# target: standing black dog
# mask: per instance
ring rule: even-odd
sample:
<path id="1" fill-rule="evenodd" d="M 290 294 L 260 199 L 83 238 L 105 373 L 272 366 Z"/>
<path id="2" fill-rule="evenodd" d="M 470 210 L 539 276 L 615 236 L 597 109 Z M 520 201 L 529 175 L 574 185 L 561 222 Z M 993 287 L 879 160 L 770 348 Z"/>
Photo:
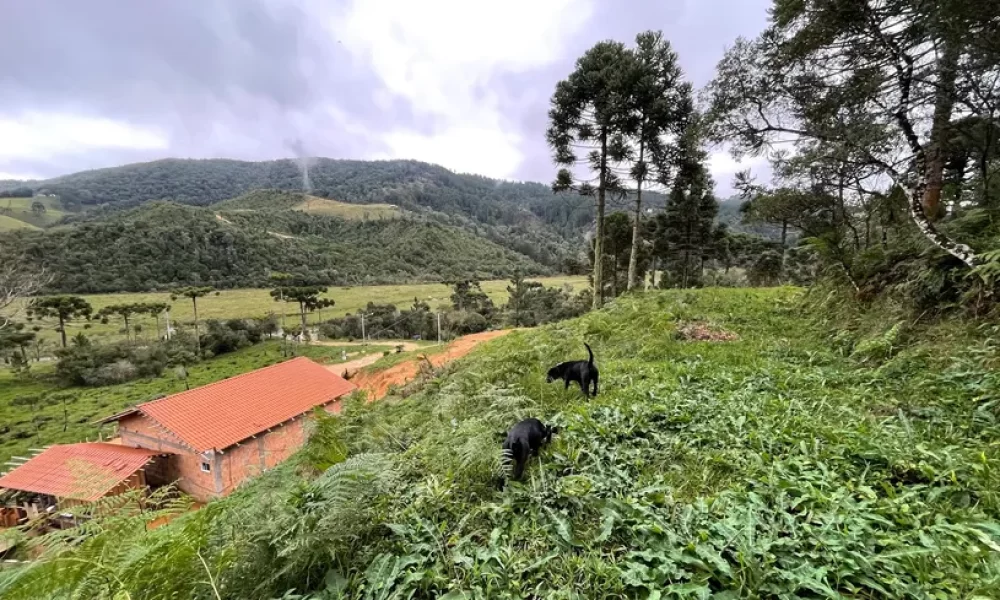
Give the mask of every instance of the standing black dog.
<path id="1" fill-rule="evenodd" d="M 522 477 L 525 466 L 531 455 L 537 455 L 539 450 L 542 445 L 551 441 L 552 434 L 556 432 L 555 428 L 547 426 L 537 419 L 533 418 L 528 418 L 514 425 L 507 434 L 502 446 L 504 450 L 510 452 L 510 459 L 514 461 L 513 479 L 518 480 Z"/>
<path id="2" fill-rule="evenodd" d="M 596 396 L 598 392 L 599 371 L 594 362 L 594 355 L 589 345 L 584 343 L 588 351 L 589 360 L 563 362 L 550 369 L 547 374 L 547 384 L 559 379 L 564 380 L 566 390 L 573 381 L 579 383 L 584 394 Z M 591 383 L 593 387 L 593 393 L 590 394 Z"/>

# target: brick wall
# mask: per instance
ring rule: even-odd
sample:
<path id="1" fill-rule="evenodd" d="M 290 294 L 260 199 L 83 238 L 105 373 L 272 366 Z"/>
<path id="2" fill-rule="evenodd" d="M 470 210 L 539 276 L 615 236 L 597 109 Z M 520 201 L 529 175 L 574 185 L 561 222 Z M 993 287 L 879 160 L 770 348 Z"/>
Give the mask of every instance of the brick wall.
<path id="1" fill-rule="evenodd" d="M 255 438 L 246 440 L 238 445 L 227 449 L 222 456 L 223 495 L 230 493 L 244 481 L 278 465 L 289 457 L 303 445 L 306 436 L 305 419 L 300 417 Z"/>
<path id="2" fill-rule="evenodd" d="M 249 439 L 220 453 L 198 454 L 187 447 L 175 436 L 144 415 L 131 415 L 119 421 L 119 434 L 124 445 L 159 450 L 171 453 L 156 470 L 156 478 L 168 481 L 176 481 L 178 488 L 202 502 L 228 494 L 246 480 L 278 465 L 289 457 L 303 445 L 308 434 L 306 423 L 309 417 L 299 417 L 254 438 Z M 210 471 L 205 473 L 202 469 L 202 463 L 208 463 Z"/>
<path id="3" fill-rule="evenodd" d="M 195 452 L 186 446 L 175 436 L 144 415 L 130 415 L 119 421 L 119 434 L 123 445 L 159 450 L 172 454 L 165 459 L 163 467 L 156 473 L 165 481 L 175 481 L 178 488 L 200 501 L 204 502 L 220 494 L 222 487 L 217 485 L 212 471 L 216 470 L 212 456 L 204 456 Z M 202 472 L 201 467 L 203 462 L 210 465 L 211 472 Z"/>

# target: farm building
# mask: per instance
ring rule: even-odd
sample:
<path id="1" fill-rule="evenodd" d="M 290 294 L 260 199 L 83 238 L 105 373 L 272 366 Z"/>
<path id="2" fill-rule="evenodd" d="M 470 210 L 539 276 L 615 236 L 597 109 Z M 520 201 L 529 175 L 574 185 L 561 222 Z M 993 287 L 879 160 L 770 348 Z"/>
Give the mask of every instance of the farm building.
<path id="1" fill-rule="evenodd" d="M 118 422 L 118 432 L 122 445 L 168 453 L 167 459 L 157 464 L 156 478 L 177 482 L 177 487 L 201 502 L 226 495 L 247 479 L 279 464 L 303 445 L 307 434 L 305 423 L 314 409 L 321 407 L 330 412 L 339 411 L 339 399 L 353 392 L 356 386 L 308 358 L 300 357 L 291 360 L 187 391 L 142 404 L 100 422 Z"/>
<path id="2" fill-rule="evenodd" d="M 302 446 L 308 433 L 305 424 L 316 407 L 338 413 L 340 406 L 338 400 L 356 390 L 355 385 L 309 359 L 301 357 L 146 403 L 99 421 L 118 424 L 119 443 L 89 443 L 52 446 L 0 478 L 0 493 L 10 500 L 0 519 L 18 521 L 45 511 L 99 499 L 131 488 L 174 484 L 200 502 L 227 495 L 243 481 L 281 463 Z"/>
<path id="3" fill-rule="evenodd" d="M 147 469 L 166 458 L 160 451 L 99 442 L 57 445 L 48 448 L 0 478 L 0 527 L 10 527 L 43 514 L 54 514 L 57 510 L 95 501 L 103 497 L 119 494 L 127 490 L 166 483 L 153 478 L 147 479 Z"/>

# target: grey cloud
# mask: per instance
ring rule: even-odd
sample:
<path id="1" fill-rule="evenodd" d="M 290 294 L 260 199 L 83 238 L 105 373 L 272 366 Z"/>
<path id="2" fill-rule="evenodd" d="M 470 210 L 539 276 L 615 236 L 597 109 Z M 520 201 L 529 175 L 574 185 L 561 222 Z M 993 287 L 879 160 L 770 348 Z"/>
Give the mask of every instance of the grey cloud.
<path id="1" fill-rule="evenodd" d="M 0 118 L 12 118 L 29 111 L 61 111 L 85 116 L 110 118 L 166 132 L 170 145 L 168 151 L 111 150 L 89 153 L 68 149 L 52 157 L 0 160 L 0 172 L 35 173 L 46 176 L 167 156 L 266 159 L 297 154 L 352 158 L 376 155 L 387 150 L 379 135 L 398 128 L 430 135 L 441 125 L 435 117 L 416 112 L 408 100 L 387 90 L 371 67 L 332 37 L 321 21 L 344 11 L 344 0 L 331 3 L 308 0 L 178 0 L 163 2 L 119 2 L 115 0 L 51 0 L 43 2 L 7 2 L 3 11 L 5 38 L 0 48 Z M 638 31 L 661 28 L 677 49 L 688 77 L 698 86 L 708 81 L 724 48 L 740 35 L 754 35 L 764 26 L 769 0 L 597 0 L 594 15 L 557 58 L 545 68 L 498 73 L 475 90 L 478 97 L 497 99 L 509 130 L 521 134 L 523 159 L 514 176 L 519 179 L 549 182 L 555 172 L 544 139 L 549 99 L 557 81 L 569 73 L 577 56 L 599 40 L 612 38 L 631 43 Z M 296 151 L 289 147 L 289 140 L 299 140 Z"/>
<path id="2" fill-rule="evenodd" d="M 377 139 L 358 139 L 345 133 L 344 124 L 326 112 L 331 104 L 348 120 L 373 133 L 396 126 L 427 127 L 426 118 L 417 119 L 408 104 L 381 87 L 380 79 L 364 65 L 359 65 L 322 25 L 317 17 L 336 13 L 337 7 L 324 6 L 325 15 L 308 14 L 302 5 L 286 2 L 265 3 L 258 0 L 173 0 L 169 2 L 64 1 L 9 3 L 4 8 L 5 40 L 0 53 L 0 117 L 16 118 L 28 111 L 63 111 L 90 117 L 105 117 L 166 131 L 170 137 L 170 155 L 189 156 L 219 155 L 246 158 L 271 158 L 288 153 L 284 140 L 300 138 L 305 152 L 348 157 L 381 151 Z M 101 161 L 69 151 L 48 161 L 10 161 L 0 164 L 0 171 L 24 172 L 21 167 L 34 166 L 42 176 L 149 157 L 146 151 L 102 151 Z M 377 108 L 373 100 L 377 91 L 389 107 Z M 232 132 L 232 143 L 225 143 L 226 131 Z"/>

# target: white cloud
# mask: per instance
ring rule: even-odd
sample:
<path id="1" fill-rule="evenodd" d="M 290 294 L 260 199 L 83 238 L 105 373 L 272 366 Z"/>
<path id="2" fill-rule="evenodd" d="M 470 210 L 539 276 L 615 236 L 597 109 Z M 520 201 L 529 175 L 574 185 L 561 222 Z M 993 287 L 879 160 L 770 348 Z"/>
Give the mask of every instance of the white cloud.
<path id="1" fill-rule="evenodd" d="M 5 180 L 22 180 L 41 179 L 44 178 L 36 174 L 18 173 L 12 173 L 4 171 L 0 171 L 0 181 Z"/>
<path id="2" fill-rule="evenodd" d="M 127 149 L 146 150 L 167 149 L 168 139 L 159 132 L 108 119 L 56 113 L 27 113 L 14 118 L 0 118 L 0 160 L 17 158 L 22 159 L 45 159 L 60 153 L 107 149 Z"/>
<path id="3" fill-rule="evenodd" d="M 714 152 L 709 155 L 708 166 L 715 183 L 717 196 L 724 198 L 733 194 L 734 190 L 732 186 L 733 180 L 736 173 L 749 169 L 752 175 L 757 178 L 758 183 L 767 183 L 770 178 L 770 171 L 766 157 L 747 157 L 740 160 L 735 159 L 729 152 Z"/>
<path id="4" fill-rule="evenodd" d="M 512 177 L 522 157 L 522 136 L 506 122 L 499 97 L 488 86 L 491 77 L 508 71 L 522 71 L 542 67 L 558 59 L 562 47 L 586 22 L 592 11 L 592 0 L 513 0 L 503 3 L 485 3 L 462 0 L 356 0 L 343 18 L 330 23 L 335 36 L 357 59 L 369 63 L 390 91 L 408 100 L 417 116 L 425 115 L 435 131 L 395 130 L 383 137 L 393 158 L 418 158 L 454 169 L 499 177 Z M 387 106 L 385 97 L 372 97 L 374 106 Z"/>

